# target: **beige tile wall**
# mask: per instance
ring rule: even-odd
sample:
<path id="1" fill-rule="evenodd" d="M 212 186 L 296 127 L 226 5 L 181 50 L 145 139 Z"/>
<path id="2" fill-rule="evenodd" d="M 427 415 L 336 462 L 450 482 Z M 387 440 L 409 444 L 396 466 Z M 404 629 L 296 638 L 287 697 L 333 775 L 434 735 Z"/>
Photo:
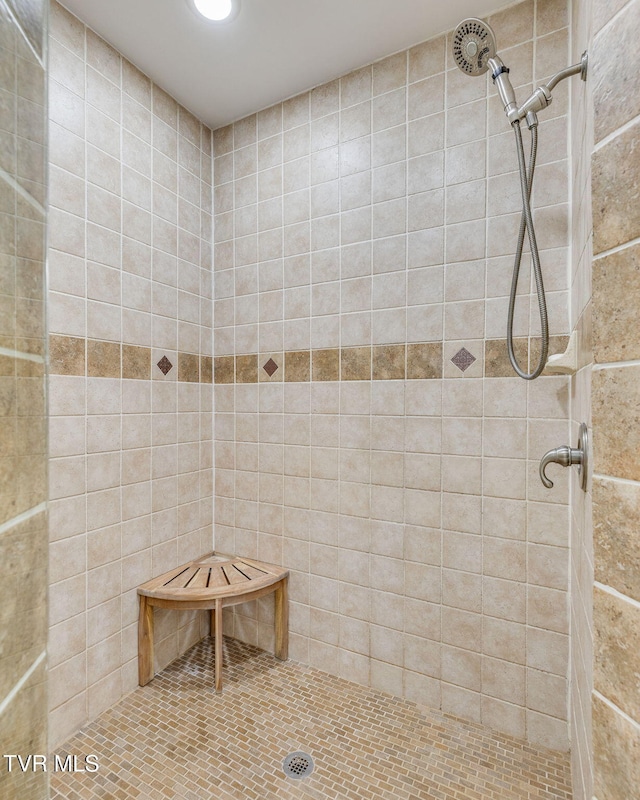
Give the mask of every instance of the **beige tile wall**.
<path id="1" fill-rule="evenodd" d="M 52 745 L 61 741 L 137 685 L 136 585 L 212 547 L 211 239 L 211 135 L 208 129 L 65 9 L 53 2 L 50 65 L 50 181 L 49 322 L 52 356 L 50 387 L 51 442 L 50 653 Z M 193 614 L 158 616 L 158 667 L 162 667 L 200 637 L 200 619 Z M 165 376 L 156 364 L 165 356 L 173 366 Z"/>
<path id="2" fill-rule="evenodd" d="M 456 70 L 444 35 L 214 132 L 215 284 L 215 354 L 224 382 L 216 382 L 216 547 L 286 565 L 291 571 L 291 655 L 299 661 L 560 749 L 568 749 L 569 577 L 568 471 L 554 470 L 555 490 L 544 490 L 537 475 L 539 456 L 569 438 L 569 380 L 547 376 L 531 383 L 485 371 L 485 342 L 505 338 L 507 298 L 518 221 L 519 183 L 513 137 L 488 79 L 471 79 Z M 568 334 L 568 88 L 562 83 L 541 122 L 539 164 L 534 195 L 553 335 Z M 520 96 L 569 61 L 568 3 L 540 0 L 525 2 L 490 18 Z M 444 343 L 434 378 L 411 380 L 335 380 L 337 352 L 358 374 L 380 345 Z M 272 607 L 267 600 L 229 615 L 226 630 L 239 638 L 270 648 Z M 331 379 L 287 381 L 282 353 L 311 351 Z M 527 283 L 519 304 L 516 334 L 536 331 L 536 309 Z M 450 361 L 463 346 L 476 360 L 464 371 Z M 262 367 L 271 359 L 277 370 L 269 377 Z M 258 367 L 259 381 L 245 381 Z"/>
<path id="3" fill-rule="evenodd" d="M 572 214 L 571 311 L 571 329 L 576 332 L 579 342 L 579 372 L 571 379 L 571 446 L 576 446 L 580 422 L 586 422 L 591 430 L 592 314 L 591 291 L 592 253 L 591 158 L 593 147 L 593 59 L 592 2 L 572 2 L 572 62 L 577 64 L 583 51 L 588 49 L 591 59 L 587 82 L 571 79 Z M 593 792 L 592 738 L 591 731 L 591 694 L 593 686 L 593 614 L 593 535 L 591 482 L 586 493 L 580 488 L 577 472 L 572 470 L 571 486 L 571 603 L 570 607 L 571 633 L 571 744 L 573 788 L 576 800 L 591 800 Z"/>
<path id="4" fill-rule="evenodd" d="M 638 360 L 640 353 L 637 319 L 640 302 L 637 279 L 637 240 L 640 230 L 635 194 L 640 173 L 637 150 L 640 131 L 638 123 L 640 89 L 637 72 L 632 66 L 633 44 L 640 30 L 640 2 L 607 4 L 594 0 L 594 110 L 595 147 L 592 160 L 593 215 L 593 413 L 594 455 L 593 506 L 595 586 L 593 616 L 594 651 L 593 702 L 594 796 L 619 800 L 635 795 L 640 781 L 640 696 L 636 677 L 640 668 L 637 638 L 640 627 L 640 541 L 638 533 L 638 512 L 640 469 L 637 444 L 640 407 L 638 403 Z"/>
<path id="5" fill-rule="evenodd" d="M 47 442 L 45 360 L 45 292 L 46 164 L 46 11 L 43 5 L 0 1 L 0 257 L 0 739 L 5 754 L 47 753 L 47 513 Z M 36 800 L 47 796 L 47 775 L 41 771 L 24 773 L 17 769 L 8 772 L 4 758 L 0 776 L 0 797 Z"/>

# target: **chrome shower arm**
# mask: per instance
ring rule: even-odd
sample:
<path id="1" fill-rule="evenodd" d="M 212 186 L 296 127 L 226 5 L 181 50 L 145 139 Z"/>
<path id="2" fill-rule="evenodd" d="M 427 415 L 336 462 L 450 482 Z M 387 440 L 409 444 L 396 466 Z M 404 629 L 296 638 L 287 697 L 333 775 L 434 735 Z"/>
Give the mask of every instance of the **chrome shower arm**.
<path id="1" fill-rule="evenodd" d="M 558 72 L 549 80 L 547 84 L 538 87 L 517 111 L 515 118 L 521 120 L 526 117 L 528 113 L 536 113 L 544 109 L 550 105 L 552 101 L 552 90 L 563 80 L 574 75 L 580 74 L 583 81 L 586 79 L 588 60 L 587 52 L 585 51 L 582 56 L 581 61 Z M 513 119 L 509 118 L 512 123 Z"/>
<path id="2" fill-rule="evenodd" d="M 549 92 L 553 90 L 558 83 L 567 78 L 577 74 L 580 74 L 582 80 L 586 81 L 588 62 L 588 55 L 586 50 L 582 55 L 580 62 L 561 70 L 552 77 L 546 85 Z"/>

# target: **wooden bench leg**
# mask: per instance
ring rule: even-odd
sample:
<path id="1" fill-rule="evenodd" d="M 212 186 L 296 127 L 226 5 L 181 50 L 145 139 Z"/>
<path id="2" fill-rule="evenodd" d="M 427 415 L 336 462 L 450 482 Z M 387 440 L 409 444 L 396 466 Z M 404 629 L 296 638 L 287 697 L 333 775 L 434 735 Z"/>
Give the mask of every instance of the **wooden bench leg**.
<path id="1" fill-rule="evenodd" d="M 138 661 L 139 685 L 143 686 L 150 682 L 154 676 L 154 609 L 148 599 L 145 595 L 139 595 L 138 647 Z"/>
<path id="2" fill-rule="evenodd" d="M 275 656 L 280 660 L 287 660 L 288 656 L 288 630 L 289 626 L 288 589 L 288 578 L 284 578 L 277 586 L 275 590 Z"/>
<path id="3" fill-rule="evenodd" d="M 222 689 L 223 644 L 222 603 L 222 599 L 216 599 L 215 609 L 212 613 L 214 616 L 215 634 L 214 653 L 214 664 L 215 686 L 215 691 L 219 693 Z"/>

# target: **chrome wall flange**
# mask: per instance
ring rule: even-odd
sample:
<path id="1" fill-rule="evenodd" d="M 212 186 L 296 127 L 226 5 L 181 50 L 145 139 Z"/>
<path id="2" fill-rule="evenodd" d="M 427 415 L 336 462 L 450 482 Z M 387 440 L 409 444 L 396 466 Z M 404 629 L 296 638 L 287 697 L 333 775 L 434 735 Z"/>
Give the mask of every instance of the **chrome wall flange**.
<path id="1" fill-rule="evenodd" d="M 588 53 L 585 49 L 581 57 L 581 67 L 580 76 L 583 82 L 587 80 L 588 64 Z"/>
<path id="2" fill-rule="evenodd" d="M 586 423 L 582 422 L 580 425 L 579 432 L 577 449 L 582 452 L 582 458 L 578 468 L 578 472 L 580 479 L 580 487 L 585 493 L 587 489 L 588 476 L 590 460 L 590 437 Z"/>

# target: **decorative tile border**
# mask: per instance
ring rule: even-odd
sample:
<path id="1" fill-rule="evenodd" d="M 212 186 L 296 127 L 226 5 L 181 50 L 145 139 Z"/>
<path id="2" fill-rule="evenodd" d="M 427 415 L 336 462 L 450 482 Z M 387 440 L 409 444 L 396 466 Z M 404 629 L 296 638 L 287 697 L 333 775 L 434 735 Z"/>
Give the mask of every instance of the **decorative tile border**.
<path id="1" fill-rule="evenodd" d="M 337 349 L 320 349 L 312 351 L 311 357 L 312 369 L 312 377 L 314 381 L 338 381 L 340 374 L 340 351 Z"/>
<path id="2" fill-rule="evenodd" d="M 444 343 L 443 362 L 443 374 L 445 378 L 465 379 L 482 378 L 484 374 L 484 342 L 480 340 L 453 340 Z"/>
<path id="3" fill-rule="evenodd" d="M 65 336 L 51 335 L 49 339 L 49 357 L 50 369 L 53 374 L 84 376 L 86 372 L 86 339 Z"/>
<path id="4" fill-rule="evenodd" d="M 357 347 L 353 348 L 342 349 L 340 353 L 340 376 L 342 381 L 361 380 L 371 380 L 372 372 L 373 348 L 369 347 Z"/>
<path id="5" fill-rule="evenodd" d="M 415 343 L 407 345 L 407 379 L 421 379 L 438 378 L 442 377 L 442 343 Z"/>
<path id="6" fill-rule="evenodd" d="M 507 348 L 506 339 L 497 339 L 493 340 L 485 340 L 484 347 L 484 377 L 514 377 L 515 373 L 510 363 Z M 537 363 L 540 351 L 540 339 L 537 337 L 530 340 L 523 338 L 514 339 L 514 352 L 519 363 L 526 369 L 532 369 Z M 562 353 L 566 350 L 569 337 L 565 335 L 550 336 L 549 347 L 549 355 Z"/>
<path id="7" fill-rule="evenodd" d="M 148 348 L 129 345 L 122 345 L 122 377 L 126 379 L 137 379 L 149 372 L 150 368 L 151 355 Z"/>
<path id="8" fill-rule="evenodd" d="M 436 342 L 295 351 L 276 353 L 213 357 L 187 353 L 163 352 L 157 349 L 77 337 L 50 335 L 49 340 L 49 360 L 51 374 L 148 380 L 152 378 L 205 383 L 226 384 L 250 384 L 260 382 L 327 382 L 338 381 L 439 379 L 443 377 L 513 377 L 514 373 L 509 361 L 505 339 L 442 343 Z M 527 364 L 529 340 L 521 338 L 514 341 L 515 351 L 521 363 Z M 550 338 L 549 354 L 560 353 L 566 349 L 568 336 L 554 336 Z M 539 351 L 539 339 L 531 339 L 530 359 L 535 360 Z"/>
<path id="9" fill-rule="evenodd" d="M 51 374 L 65 375 L 146 380 L 167 378 L 181 382 L 202 383 L 213 383 L 213 357 L 189 353 L 154 351 L 150 348 L 84 338 L 55 335 L 50 335 L 49 340 L 49 364 Z"/>
<path id="10" fill-rule="evenodd" d="M 285 381 L 292 382 L 307 382 L 311 380 L 311 356 L 310 351 L 297 351 L 295 352 L 289 352 L 285 353 Z"/>
<path id="11" fill-rule="evenodd" d="M 260 382 L 316 382 L 438 379 L 444 377 L 513 377 L 514 373 L 509 361 L 505 339 L 456 342 L 435 342 L 293 351 L 281 353 L 249 354 L 214 357 L 214 383 L 219 384 L 248 384 Z M 566 348 L 568 336 L 553 336 L 550 341 L 549 354 L 562 353 Z M 515 339 L 515 350 L 522 363 L 527 363 L 529 339 Z M 539 339 L 531 339 L 531 360 L 535 359 L 540 346 Z"/>
<path id="12" fill-rule="evenodd" d="M 271 382 L 309 382 L 381 380 L 425 379 L 442 377 L 442 344 L 438 342 L 380 346 L 291 351 L 276 353 L 215 357 L 214 362 L 214 380 L 216 384 Z"/>
<path id="13" fill-rule="evenodd" d="M 284 363 L 285 353 L 270 353 L 265 354 L 256 354 L 257 371 L 251 374 L 251 382 L 282 382 L 284 379 Z"/>

